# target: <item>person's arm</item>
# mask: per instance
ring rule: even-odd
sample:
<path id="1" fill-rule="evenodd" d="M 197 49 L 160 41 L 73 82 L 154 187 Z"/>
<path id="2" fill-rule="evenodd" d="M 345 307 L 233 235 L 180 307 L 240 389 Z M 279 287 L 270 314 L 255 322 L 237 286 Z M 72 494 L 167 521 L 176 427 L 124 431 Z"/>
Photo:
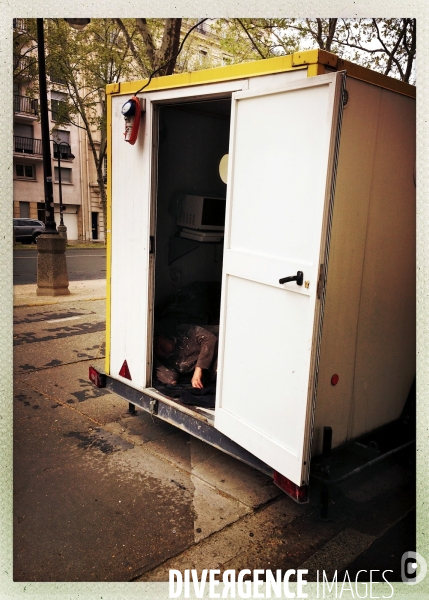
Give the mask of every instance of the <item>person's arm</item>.
<path id="1" fill-rule="evenodd" d="M 194 373 L 191 381 L 192 387 L 200 389 L 204 387 L 202 380 L 202 368 L 197 366 L 198 367 L 195 367 Z"/>
<path id="2" fill-rule="evenodd" d="M 202 375 L 203 369 L 209 369 L 213 361 L 216 349 L 217 339 L 215 335 L 202 327 L 198 326 L 194 326 L 192 329 L 192 333 L 196 340 L 200 346 L 200 351 L 192 379 L 192 386 L 196 388 L 203 388 Z"/>
<path id="3" fill-rule="evenodd" d="M 155 371 L 156 377 L 161 383 L 166 384 L 175 385 L 177 384 L 178 374 L 175 370 L 162 364 L 159 360 L 156 359 L 155 364 Z"/>

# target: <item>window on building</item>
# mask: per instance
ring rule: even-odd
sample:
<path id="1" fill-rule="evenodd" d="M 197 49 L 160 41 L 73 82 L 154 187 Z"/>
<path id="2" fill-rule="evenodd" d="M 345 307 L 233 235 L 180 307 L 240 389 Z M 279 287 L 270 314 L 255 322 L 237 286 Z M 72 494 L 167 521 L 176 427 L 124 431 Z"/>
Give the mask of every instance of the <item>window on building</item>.
<path id="1" fill-rule="evenodd" d="M 13 129 L 14 141 L 14 152 L 17 152 L 33 154 L 34 152 L 33 126 L 28 124 L 14 123 Z"/>
<path id="2" fill-rule="evenodd" d="M 67 83 L 64 77 L 59 73 L 55 72 L 55 70 L 51 68 L 49 75 L 51 83 L 56 83 L 64 85 L 68 84 Z"/>
<path id="3" fill-rule="evenodd" d="M 65 168 L 61 167 L 61 183 L 71 183 L 72 181 L 72 169 L 70 168 Z M 57 184 L 59 181 L 59 174 L 58 167 L 54 167 L 54 179 Z"/>
<path id="4" fill-rule="evenodd" d="M 37 219 L 43 222 L 45 222 L 45 204 L 40 202 L 38 202 L 37 205 Z"/>
<path id="5" fill-rule="evenodd" d="M 207 62 L 208 56 L 208 51 L 204 49 L 199 49 L 199 62 L 200 66 L 205 66 Z"/>
<path id="6" fill-rule="evenodd" d="M 63 130 L 56 130 L 52 132 L 52 137 L 54 141 L 58 144 L 65 143 L 60 147 L 61 151 L 61 159 L 70 158 L 71 149 L 70 144 L 70 132 Z M 54 144 L 54 158 L 58 158 L 57 148 Z M 64 145 L 67 143 L 68 147 Z"/>
<path id="7" fill-rule="evenodd" d="M 20 200 L 19 204 L 20 216 L 22 218 L 29 218 L 30 216 L 30 203 L 26 201 L 22 202 Z"/>
<path id="8" fill-rule="evenodd" d="M 34 165 L 26 164 L 21 164 L 17 163 L 15 166 L 15 173 L 17 178 L 33 179 L 34 181 L 35 177 L 35 169 Z"/>
<path id="9" fill-rule="evenodd" d="M 68 98 L 67 94 L 62 93 L 53 91 L 51 93 L 51 117 L 52 121 L 57 121 L 59 117 L 63 117 L 67 115 L 67 106 L 68 106 L 67 102 Z"/>
<path id="10" fill-rule="evenodd" d="M 200 18 L 196 21 L 200 23 L 196 26 L 196 31 L 201 34 L 208 34 L 209 32 L 209 28 L 205 21 L 201 23 L 200 21 L 202 21 L 202 18 Z"/>

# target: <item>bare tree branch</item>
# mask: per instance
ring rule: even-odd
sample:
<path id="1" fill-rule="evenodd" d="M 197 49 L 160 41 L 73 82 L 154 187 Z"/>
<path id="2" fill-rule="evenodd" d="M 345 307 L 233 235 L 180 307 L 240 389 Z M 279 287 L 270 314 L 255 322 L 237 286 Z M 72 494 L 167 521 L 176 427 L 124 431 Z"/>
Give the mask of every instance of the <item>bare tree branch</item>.
<path id="1" fill-rule="evenodd" d="M 329 51 L 331 50 L 332 42 L 333 42 L 337 24 L 338 19 L 334 18 L 336 19 L 329 19 L 329 30 L 328 37 L 326 43 L 326 50 Z"/>
<path id="2" fill-rule="evenodd" d="M 168 75 L 173 74 L 176 62 L 173 58 L 177 53 L 179 47 L 182 19 L 166 19 L 162 41 L 160 48 L 156 51 L 155 55 L 156 59 L 155 62 L 158 68 L 165 64 L 165 68 L 160 71 L 159 75 Z"/>
<path id="3" fill-rule="evenodd" d="M 253 39 L 250 35 L 247 28 L 241 20 L 241 19 L 236 18 L 237 22 L 238 22 L 245 32 L 251 43 L 254 48 L 263 59 L 267 57 L 265 56 L 264 56 L 256 44 Z"/>
<path id="4" fill-rule="evenodd" d="M 135 46 L 133 41 L 126 28 L 121 18 L 116 18 L 115 20 L 118 25 L 123 33 L 127 42 L 129 48 L 133 56 L 141 70 L 145 74 L 148 72 L 140 57 Z"/>
<path id="5" fill-rule="evenodd" d="M 156 51 L 152 36 L 148 27 L 147 22 L 145 18 L 136 18 L 136 24 L 141 34 L 151 66 L 152 70 L 154 70 L 157 68 L 155 55 Z"/>

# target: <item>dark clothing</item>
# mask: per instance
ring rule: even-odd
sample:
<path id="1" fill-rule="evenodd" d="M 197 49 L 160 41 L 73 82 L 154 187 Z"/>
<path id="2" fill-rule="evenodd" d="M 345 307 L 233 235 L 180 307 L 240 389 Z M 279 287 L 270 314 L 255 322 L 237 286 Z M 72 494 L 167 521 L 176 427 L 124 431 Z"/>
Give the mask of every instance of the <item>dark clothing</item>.
<path id="1" fill-rule="evenodd" d="M 215 408 L 216 386 L 215 382 L 211 382 L 201 389 L 190 387 L 185 388 L 181 385 L 155 384 L 156 389 L 166 396 L 180 400 L 182 404 L 213 409 Z"/>
<path id="2" fill-rule="evenodd" d="M 199 367 L 205 370 L 213 369 L 216 361 L 217 339 L 216 335 L 201 326 L 187 324 L 176 327 L 175 348 L 173 354 L 161 362 L 157 361 L 156 368 L 156 374 L 157 378 L 161 383 L 170 384 L 177 380 L 179 374 L 193 373 L 195 367 Z"/>

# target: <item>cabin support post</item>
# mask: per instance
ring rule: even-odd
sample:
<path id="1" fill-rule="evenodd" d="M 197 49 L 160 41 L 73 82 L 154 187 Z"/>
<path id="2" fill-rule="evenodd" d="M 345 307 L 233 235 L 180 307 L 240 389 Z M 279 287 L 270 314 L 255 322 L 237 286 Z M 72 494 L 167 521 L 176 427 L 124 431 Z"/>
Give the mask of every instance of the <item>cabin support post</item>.
<path id="1" fill-rule="evenodd" d="M 330 477 L 331 479 L 330 470 L 331 455 L 332 439 L 332 427 L 325 426 L 323 430 L 323 439 L 322 462 L 322 476 L 323 480 L 321 486 L 321 519 L 327 520 L 328 516 L 329 503 L 330 499 Z"/>

